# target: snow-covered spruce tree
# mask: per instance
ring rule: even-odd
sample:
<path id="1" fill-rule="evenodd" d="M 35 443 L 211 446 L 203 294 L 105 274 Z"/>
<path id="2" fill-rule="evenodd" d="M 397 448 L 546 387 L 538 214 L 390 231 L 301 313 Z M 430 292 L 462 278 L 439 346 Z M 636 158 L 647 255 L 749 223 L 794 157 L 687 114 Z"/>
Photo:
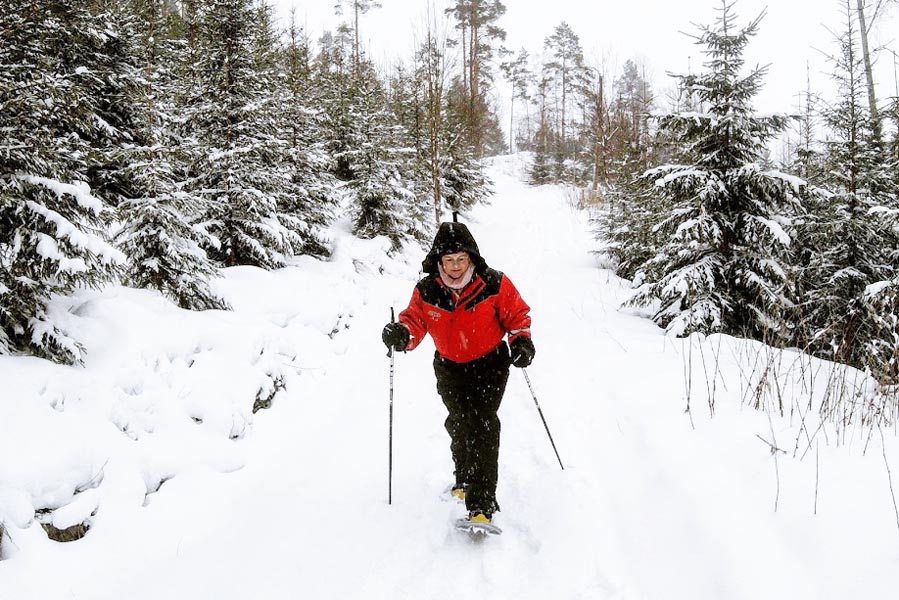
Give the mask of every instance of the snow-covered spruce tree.
<path id="1" fill-rule="evenodd" d="M 435 33 L 437 26 L 430 26 L 425 43 L 420 46 L 416 54 L 415 70 L 407 78 L 396 77 L 391 81 L 389 102 L 392 112 L 402 131 L 402 137 L 397 140 L 401 146 L 415 149 L 414 169 L 408 171 L 409 189 L 415 192 L 417 199 L 409 208 L 409 219 L 416 227 L 408 233 L 425 244 L 430 241 L 435 227 L 446 218 L 447 211 L 465 211 L 484 199 L 489 192 L 489 182 L 483 172 L 482 166 L 474 157 L 475 151 L 468 141 L 465 131 L 468 112 L 464 107 L 465 96 L 450 89 L 448 81 L 447 56 L 448 40 Z M 489 142 L 492 136 L 483 134 L 481 142 Z M 491 117 L 485 116 L 482 120 L 486 123 Z"/>
<path id="2" fill-rule="evenodd" d="M 85 92 L 92 100 L 95 107 L 98 124 L 90 137 L 91 154 L 89 158 L 88 181 L 95 195 L 114 206 L 135 193 L 134 183 L 128 174 L 129 150 L 139 140 L 133 98 L 136 89 L 141 85 L 135 50 L 135 27 L 130 4 L 112 0 L 95 0 L 87 4 L 95 21 L 109 24 L 92 39 L 83 41 L 80 55 L 72 55 L 72 59 L 88 70 L 90 76 L 84 79 Z"/>
<path id="3" fill-rule="evenodd" d="M 894 385 L 899 383 L 899 273 L 895 273 L 892 281 L 875 284 L 869 288 L 869 298 L 878 317 L 883 319 L 883 329 L 892 331 L 892 344 L 889 340 L 889 336 L 884 336 L 883 342 L 876 340 L 877 345 L 883 343 L 883 347 L 878 347 L 876 351 L 878 355 L 884 357 L 891 356 L 885 363 L 882 372 L 881 379 Z M 899 96 L 893 98 L 890 110 L 894 125 L 893 136 L 890 147 L 890 160 L 894 190 L 899 190 Z M 893 209 L 879 216 L 892 220 L 892 233 L 899 238 L 899 208 L 895 203 Z M 894 243 L 888 256 L 891 265 L 899 265 L 899 243 Z"/>
<path id="4" fill-rule="evenodd" d="M 611 194 L 607 194 L 607 198 L 592 221 L 593 230 L 599 245 L 597 253 L 605 266 L 614 270 L 617 275 L 625 279 L 634 280 L 635 285 L 643 282 L 638 277 L 638 272 L 657 252 L 661 242 L 657 237 L 654 225 L 664 213 L 667 199 L 655 193 L 651 182 L 644 179 L 635 177 L 615 184 Z"/>
<path id="5" fill-rule="evenodd" d="M 404 65 L 398 65 L 387 81 L 388 108 L 397 127 L 398 136 L 396 140 L 397 147 L 409 148 L 411 161 L 405 161 L 404 176 L 408 190 L 414 194 L 414 199 L 407 204 L 409 228 L 404 233 L 424 246 L 431 241 L 441 214 L 443 189 L 439 169 L 431 170 L 440 156 L 441 148 L 431 143 L 433 133 L 442 131 L 442 113 L 433 113 L 435 95 L 439 98 L 439 86 L 429 85 L 422 69 L 407 70 Z M 437 149 L 436 156 L 430 153 Z"/>
<path id="6" fill-rule="evenodd" d="M 890 145 L 890 151 L 891 161 L 895 165 L 899 165 L 899 94 L 891 100 L 891 105 L 889 113 L 893 121 L 893 136 Z M 899 167 L 894 169 L 894 185 L 899 186 Z"/>
<path id="7" fill-rule="evenodd" d="M 323 131 L 323 112 L 313 105 L 318 93 L 313 80 L 309 44 L 303 32 L 292 22 L 289 31 L 289 40 L 282 56 L 283 69 L 286 79 L 283 95 L 276 103 L 281 116 L 281 138 L 288 142 L 288 164 L 290 179 L 290 187 L 282 205 L 287 224 L 302 242 L 294 247 L 294 253 L 325 257 L 330 252 L 331 238 L 327 228 L 334 220 L 338 198 L 335 193 L 336 181 L 330 170 L 330 159 L 326 153 Z"/>
<path id="8" fill-rule="evenodd" d="M 182 190 L 185 167 L 180 138 L 175 134 L 177 77 L 175 71 L 178 55 L 185 45 L 178 35 L 180 20 L 171 10 L 166 0 L 143 0 L 134 3 L 135 51 L 139 58 L 141 83 L 130 97 L 136 116 L 137 139 L 124 153 L 128 164 L 123 170 L 131 184 L 131 194 L 120 201 L 118 216 L 121 222 L 117 238 L 119 246 L 130 258 L 124 274 L 126 282 L 134 286 L 159 290 L 183 308 L 200 310 L 226 307 L 225 303 L 210 290 L 210 280 L 219 276 L 218 271 L 208 258 L 201 246 L 204 236 L 191 226 L 199 211 L 200 199 Z"/>
<path id="9" fill-rule="evenodd" d="M 446 164 L 443 170 L 443 178 L 444 200 L 450 210 L 462 212 L 468 211 L 476 205 L 485 201 L 491 192 L 491 181 L 484 172 L 480 163 L 473 158 L 472 153 L 464 148 L 451 148 L 446 157 Z"/>
<path id="10" fill-rule="evenodd" d="M 266 33 L 263 14 L 252 0 L 197 0 L 194 16 L 195 40 L 187 40 L 197 46 L 189 53 L 198 60 L 191 72 L 193 76 L 187 96 L 182 135 L 191 141 L 191 178 L 184 190 L 205 198 L 205 211 L 198 224 L 213 240 L 207 249 L 211 257 L 226 266 L 248 265 L 272 268 L 284 265 L 284 257 L 303 244 L 303 239 L 286 224 L 290 220 L 283 211 L 291 181 L 287 143 L 279 138 L 278 110 L 274 103 L 281 82 L 270 45 L 275 36 Z"/>
<path id="11" fill-rule="evenodd" d="M 797 209 L 797 194 L 802 183 L 779 172 L 764 170 L 759 164 L 767 141 L 785 126 L 786 117 L 753 115 L 750 101 L 760 88 L 765 69 L 755 69 L 743 78 L 740 73 L 744 62 L 742 55 L 751 37 L 756 33 L 763 14 L 740 30 L 734 24 L 733 4 L 724 0 L 714 27 L 703 26 L 696 42 L 705 47 L 707 73 L 678 77 L 706 108 L 706 112 L 673 114 L 663 117 L 659 126 L 683 142 L 690 164 L 667 164 L 647 171 L 643 176 L 651 182 L 665 212 L 656 214 L 652 233 L 659 252 L 641 266 L 636 277 L 643 282 L 628 304 L 644 306 L 660 301 L 654 320 L 677 335 L 718 331 L 768 340 L 788 333 L 783 311 L 790 305 L 785 252 L 790 243 L 791 217 Z"/>
<path id="12" fill-rule="evenodd" d="M 440 176 L 442 181 L 443 203 L 448 210 L 462 212 L 467 211 L 477 204 L 486 200 L 490 192 L 491 181 L 484 173 L 481 163 L 476 159 L 477 150 L 464 137 L 466 112 L 463 101 L 464 95 L 458 93 L 458 86 L 454 84 L 448 92 L 441 116 L 444 123 L 440 134 Z M 481 122 L 486 123 L 492 117 L 484 116 Z M 481 142 L 491 137 L 482 133 Z"/>
<path id="13" fill-rule="evenodd" d="M 558 145 L 556 133 L 553 128 L 552 121 L 550 90 L 550 78 L 544 69 L 537 86 L 537 92 L 534 98 L 538 119 L 534 142 L 534 160 L 529 175 L 529 182 L 535 185 L 540 185 L 557 181 L 561 177 L 562 165 L 556 161 L 557 156 L 554 150 Z"/>
<path id="14" fill-rule="evenodd" d="M 897 276 L 899 237 L 895 228 L 896 191 L 889 154 L 876 136 L 867 103 L 862 56 L 858 46 L 855 8 L 846 2 L 846 27 L 839 39 L 839 52 L 833 59 L 833 76 L 838 87 L 838 100 L 823 110 L 823 118 L 829 134 L 824 146 L 825 167 L 821 184 L 829 191 L 811 196 L 808 213 L 799 227 L 798 261 L 801 266 L 799 311 L 801 342 L 817 355 L 867 369 L 878 375 L 896 374 L 897 317 L 893 285 Z"/>
<path id="15" fill-rule="evenodd" d="M 91 68 L 105 59 L 97 53 L 116 26 L 105 18 L 96 18 L 79 5 L 64 1 L 22 0 L 0 12 L 0 65 L 0 175 L 0 353 L 29 352 L 59 361 L 78 362 L 82 357 L 82 348 L 54 323 L 46 308 L 53 295 L 65 295 L 80 286 L 96 286 L 108 281 L 125 256 L 106 241 L 103 215 L 109 211 L 106 203 L 89 189 L 91 144 L 98 136 L 97 130 L 104 122 L 95 98 L 89 93 L 93 85 Z"/>
<path id="16" fill-rule="evenodd" d="M 390 239 L 393 249 L 398 249 L 411 230 L 426 227 L 425 223 L 415 223 L 411 217 L 417 200 L 412 179 L 403 173 L 414 173 L 415 153 L 413 149 L 400 146 L 396 142 L 402 139 L 402 130 L 396 124 L 387 107 L 384 90 L 370 62 L 363 59 L 355 76 L 349 101 L 351 118 L 347 149 L 343 153 L 353 175 L 347 186 L 353 195 L 351 209 L 355 234 L 363 239 L 383 235 Z"/>
<path id="17" fill-rule="evenodd" d="M 325 32 L 319 40 L 320 51 L 313 62 L 315 84 L 317 89 L 318 101 L 322 110 L 323 135 L 326 141 L 326 150 L 333 161 L 332 172 L 340 181 L 347 181 L 353 178 L 349 150 L 351 146 L 353 87 L 353 81 L 351 67 L 352 37 L 350 27 L 344 26 L 338 29 L 336 36 L 330 32 Z"/>
<path id="18" fill-rule="evenodd" d="M 660 143 L 650 126 L 650 114 L 654 100 L 650 85 L 639 73 L 637 65 L 628 59 L 612 93 L 615 100 L 610 103 L 604 101 L 601 86 L 590 94 L 593 108 L 589 112 L 589 126 L 583 135 L 592 149 L 590 161 L 593 166 L 593 193 L 604 200 L 593 221 L 594 231 L 601 246 L 599 253 L 607 265 L 614 269 L 622 278 L 633 279 L 638 268 L 654 254 L 651 227 L 654 223 L 652 216 L 661 212 L 657 199 L 640 176 L 653 162 Z"/>
<path id="19" fill-rule="evenodd" d="M 651 114 L 655 100 L 651 84 L 633 61 L 627 60 L 623 68 L 621 76 L 615 81 L 615 100 L 611 103 L 610 131 L 612 153 L 611 160 L 611 169 L 614 179 L 621 182 L 628 182 L 645 171 L 653 162 L 657 146 L 651 127 Z"/>
<path id="20" fill-rule="evenodd" d="M 416 151 L 416 169 L 419 173 L 418 200 L 413 208 L 412 218 L 417 222 L 432 224 L 432 228 L 419 228 L 422 235 L 421 244 L 425 243 L 442 220 L 446 207 L 444 170 L 446 166 L 447 142 L 457 141 L 463 143 L 464 134 L 462 130 L 449 132 L 450 126 L 447 116 L 447 101 L 449 73 L 447 63 L 447 49 L 450 43 L 446 36 L 438 33 L 436 25 L 429 24 L 425 41 L 419 47 L 415 55 L 414 69 L 407 78 L 398 72 L 391 84 L 391 105 L 393 113 L 405 133 L 406 143 Z"/>
<path id="21" fill-rule="evenodd" d="M 873 330 L 877 334 L 867 344 L 870 352 L 868 365 L 881 383 L 889 385 L 899 384 L 899 275 L 890 280 L 886 280 L 869 285 L 864 291 L 863 302 L 868 313 L 874 316 Z M 899 252 L 894 244 L 891 254 L 892 264 L 899 262 Z M 894 223 L 899 223 L 899 214 L 893 213 Z"/>

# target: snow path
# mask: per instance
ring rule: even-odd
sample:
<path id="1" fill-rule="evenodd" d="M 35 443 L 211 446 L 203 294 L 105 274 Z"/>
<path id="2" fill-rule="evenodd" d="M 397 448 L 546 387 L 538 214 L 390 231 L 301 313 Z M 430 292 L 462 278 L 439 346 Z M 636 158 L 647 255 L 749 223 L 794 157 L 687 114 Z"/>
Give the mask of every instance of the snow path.
<path id="1" fill-rule="evenodd" d="M 770 424 L 766 414 L 740 407 L 738 390 L 722 391 L 715 419 L 694 404 L 692 421 L 684 412 L 683 343 L 668 338 L 648 320 L 618 309 L 628 287 L 593 262 L 588 222 L 568 205 L 561 187 L 530 188 L 521 182 L 518 158 L 508 156 L 494 161 L 494 203 L 476 210 L 469 225 L 488 263 L 509 275 L 531 307 L 537 356 L 528 372 L 567 470 L 560 470 L 523 377 L 514 368 L 500 414 L 503 425 L 497 522 L 505 534 L 476 545 L 450 529 L 463 507 L 440 498 L 453 476 L 442 406 L 435 390 L 430 342 L 395 359 L 394 504 L 387 506 L 388 365 L 379 334 L 392 306 L 402 310 L 411 293 L 423 253 L 409 253 L 404 262 L 389 261 L 357 240 L 344 238 L 330 267 L 328 289 L 313 288 L 301 268 L 271 274 L 253 269 L 232 269 L 224 285 L 236 313 L 207 315 L 209 331 L 222 331 L 250 356 L 274 347 L 286 363 L 287 392 L 277 397 L 273 410 L 258 412 L 244 436 L 207 461 L 190 465 L 161 487 L 145 508 L 127 509 L 143 500 L 143 484 L 127 474 L 128 458 L 112 460 L 107 471 L 120 470 L 117 504 L 108 499 L 87 538 L 71 544 L 46 544 L 20 539 L 20 555 L 0 563 L 0 600 L 85 598 L 104 600 L 294 598 L 434 599 L 661 598 L 888 598 L 896 587 L 899 551 L 879 448 L 863 460 L 842 448 L 827 456 L 818 518 L 812 516 L 815 489 L 808 463 L 782 458 L 780 506 L 774 513 L 775 479 L 770 452 L 755 435 L 787 434 L 788 424 Z M 340 314 L 332 339 L 308 333 L 313 324 Z M 228 372 L 208 382 L 223 398 L 229 393 Z M 130 294 L 125 292 L 102 306 L 125 311 Z M 321 315 L 301 314 L 296 304 L 315 307 Z"/>

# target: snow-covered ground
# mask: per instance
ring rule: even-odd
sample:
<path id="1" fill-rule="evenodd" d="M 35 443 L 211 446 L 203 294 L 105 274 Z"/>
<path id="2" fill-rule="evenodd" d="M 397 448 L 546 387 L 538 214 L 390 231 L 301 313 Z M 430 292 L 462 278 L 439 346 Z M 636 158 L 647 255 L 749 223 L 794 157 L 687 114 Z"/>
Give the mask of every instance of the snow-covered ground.
<path id="1" fill-rule="evenodd" d="M 475 211 L 469 224 L 488 263 L 508 274 L 531 306 L 537 357 L 528 372 L 566 468 L 560 470 L 522 374 L 513 371 L 503 405 L 498 524 L 505 534 L 474 544 L 450 527 L 463 508 L 442 498 L 452 471 L 442 405 L 435 391 L 431 343 L 396 358 L 393 505 L 387 504 L 389 362 L 379 336 L 382 325 L 408 301 L 424 251 L 410 247 L 398 258 L 386 258 L 384 240 L 358 241 L 337 227 L 337 253 L 326 263 L 305 259 L 277 272 L 230 268 L 219 285 L 234 311 L 195 313 L 179 310 L 153 292 L 118 287 L 59 300 L 53 308 L 88 349 L 85 368 L 59 367 L 34 358 L 0 358 L 0 517 L 5 527 L 0 565 L 0 600 L 330 598 L 398 599 L 697 598 L 757 599 L 894 598 L 899 588 L 899 531 L 890 478 L 899 478 L 896 432 L 821 421 L 806 403 L 824 393 L 830 365 L 723 337 L 687 341 L 671 338 L 635 311 L 618 309 L 630 287 L 596 264 L 588 222 L 559 187 L 529 187 L 521 182 L 521 157 L 493 160 L 494 202 Z M 87 521 L 88 535 L 69 544 L 50 541 L 36 517 L 61 529 Z M 770 364 L 760 398 L 772 410 L 755 410 L 749 392 L 762 377 Z M 253 413 L 254 402 L 273 396 L 272 408 Z"/>

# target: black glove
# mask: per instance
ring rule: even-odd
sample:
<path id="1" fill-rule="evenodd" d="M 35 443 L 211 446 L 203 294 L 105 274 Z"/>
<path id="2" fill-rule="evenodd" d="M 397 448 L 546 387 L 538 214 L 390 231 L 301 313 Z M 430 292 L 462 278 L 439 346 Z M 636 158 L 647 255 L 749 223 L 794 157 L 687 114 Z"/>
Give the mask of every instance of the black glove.
<path id="1" fill-rule="evenodd" d="M 513 339 L 510 344 L 512 365 L 519 368 L 524 368 L 530 366 L 535 354 L 535 347 L 530 337 L 522 335 Z"/>
<path id="2" fill-rule="evenodd" d="M 382 329 L 382 340 L 389 350 L 393 350 L 404 351 L 409 341 L 410 335 L 408 329 L 400 323 L 396 322 L 390 322 Z"/>

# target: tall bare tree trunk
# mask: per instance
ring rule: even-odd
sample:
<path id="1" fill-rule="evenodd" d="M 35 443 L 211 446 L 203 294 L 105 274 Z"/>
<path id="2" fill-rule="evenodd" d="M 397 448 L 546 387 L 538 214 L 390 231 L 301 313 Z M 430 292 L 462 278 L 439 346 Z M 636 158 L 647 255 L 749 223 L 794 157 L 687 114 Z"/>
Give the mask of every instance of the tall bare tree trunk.
<path id="1" fill-rule="evenodd" d="M 477 158 L 481 158 L 482 144 L 481 121 L 479 112 L 480 108 L 479 104 L 480 90 L 479 80 L 480 76 L 480 59 L 478 55 L 478 51 L 480 42 L 480 34 L 475 22 L 471 24 L 470 38 L 471 45 L 470 54 L 470 87 L 469 110 L 469 126 L 472 137 L 471 141 Z"/>
<path id="2" fill-rule="evenodd" d="M 354 32 L 355 36 L 354 45 L 354 73 L 358 74 L 359 72 L 360 55 L 359 46 L 359 6 L 358 2 L 354 2 Z"/>
<path id="3" fill-rule="evenodd" d="M 563 57 L 562 66 L 562 95 L 561 118 L 561 125 L 560 129 L 561 141 L 561 146 L 563 153 L 563 157 L 567 158 L 566 137 L 566 116 L 567 88 L 568 84 L 567 79 L 567 62 L 566 57 Z"/>
<path id="4" fill-rule="evenodd" d="M 442 185 L 442 164 L 441 147 L 443 132 L 443 116 L 442 112 L 444 97 L 445 60 L 446 53 L 445 45 L 438 50 L 438 40 L 435 35 L 436 25 L 429 21 L 427 33 L 427 51 L 424 56 L 426 62 L 424 68 L 426 88 L 424 101 L 428 154 L 427 160 L 430 173 L 433 192 L 435 225 L 439 226 L 442 215 L 443 192 Z"/>
<path id="5" fill-rule="evenodd" d="M 871 115 L 875 140 L 880 141 L 881 137 L 881 127 L 876 98 L 874 84 L 871 59 L 869 50 L 866 21 L 864 11 L 864 0 L 857 0 L 857 11 L 860 27 L 860 35 L 862 47 L 864 65 L 867 83 L 867 89 L 870 113 Z"/>
<path id="6" fill-rule="evenodd" d="M 598 184 L 600 177 L 601 170 L 604 182 L 606 177 L 604 166 L 601 169 L 601 163 L 605 165 L 603 143 L 605 135 L 604 126 L 605 115 L 604 112 L 604 83 L 603 76 L 598 73 L 598 87 L 594 110 L 596 114 L 596 138 L 594 146 L 594 158 L 593 173 L 592 190 L 595 196 L 598 189 Z"/>
<path id="7" fill-rule="evenodd" d="M 512 79 L 513 79 L 512 90 L 510 106 L 510 135 L 509 150 L 510 154 L 514 152 L 513 136 L 514 122 L 514 110 L 515 90 L 514 77 L 515 73 L 513 68 L 512 74 L 513 72 Z"/>
<path id="8" fill-rule="evenodd" d="M 463 75 L 463 92 L 467 95 L 469 92 L 468 49 L 467 34 L 467 28 L 464 22 L 462 24 L 462 48 L 463 54 L 462 61 L 463 69 L 462 67 Z"/>
<path id="9" fill-rule="evenodd" d="M 899 75 L 897 75 L 897 57 L 899 57 L 895 52 L 893 52 L 894 72 L 895 100 L 896 105 L 893 111 L 893 116 L 895 121 L 896 131 L 896 140 L 894 144 L 895 148 L 895 157 L 898 162 L 899 160 Z M 897 361 L 897 367 L 899 367 L 899 361 Z M 899 353 L 899 348 L 897 348 L 897 353 Z"/>

